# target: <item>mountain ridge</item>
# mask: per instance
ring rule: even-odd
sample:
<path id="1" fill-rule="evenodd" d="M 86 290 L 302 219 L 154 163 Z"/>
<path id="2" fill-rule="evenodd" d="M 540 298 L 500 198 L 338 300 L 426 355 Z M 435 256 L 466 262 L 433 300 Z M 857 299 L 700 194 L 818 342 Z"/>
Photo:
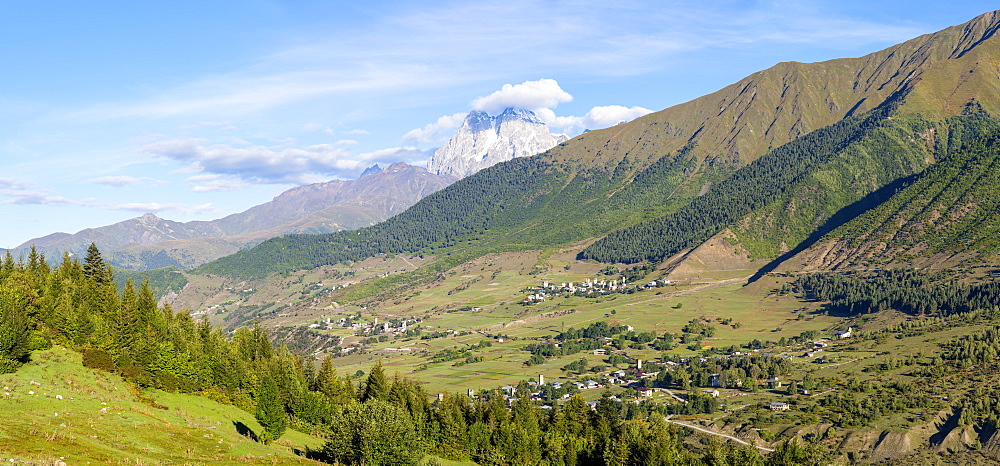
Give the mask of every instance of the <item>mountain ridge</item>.
<path id="1" fill-rule="evenodd" d="M 75 234 L 59 233 L 28 241 L 10 251 L 16 255 L 33 246 L 56 261 L 64 250 L 80 256 L 92 242 L 105 251 L 111 265 L 141 270 L 169 266 L 188 268 L 253 245 L 268 238 L 290 233 L 321 233 L 361 227 L 381 221 L 403 210 L 425 196 L 454 182 L 456 178 L 446 175 L 434 175 L 421 168 L 399 162 L 358 180 L 338 180 L 295 187 L 276 196 L 269 202 L 211 221 L 176 222 L 163 219 L 151 213 L 103 227 L 85 229 Z"/>

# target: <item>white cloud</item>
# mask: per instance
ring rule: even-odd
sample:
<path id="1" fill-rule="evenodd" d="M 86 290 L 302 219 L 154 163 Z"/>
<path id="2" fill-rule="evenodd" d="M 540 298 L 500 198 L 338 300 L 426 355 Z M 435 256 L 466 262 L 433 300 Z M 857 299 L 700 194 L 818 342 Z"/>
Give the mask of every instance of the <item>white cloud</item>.
<path id="1" fill-rule="evenodd" d="M 369 131 L 361 129 L 353 129 L 355 130 L 350 130 L 346 132 L 346 134 L 359 135 L 366 135 L 370 134 Z"/>
<path id="2" fill-rule="evenodd" d="M 63 197 L 45 193 L 31 192 L 20 192 L 22 193 L 11 194 L 9 199 L 3 202 L 4 204 L 27 205 L 40 205 L 63 206 L 74 206 L 87 205 L 84 202 L 76 201 Z"/>
<path id="3" fill-rule="evenodd" d="M 11 190 L 23 190 L 28 188 L 30 186 L 28 184 L 14 179 L 6 178 L 0 178 L 0 192 Z"/>
<path id="4" fill-rule="evenodd" d="M 444 133 L 450 133 L 450 131 L 458 128 L 462 125 L 467 113 L 464 112 L 440 117 L 433 123 L 428 124 L 421 128 L 411 130 L 403 136 L 403 140 L 429 143 L 434 141 L 436 137 Z"/>
<path id="5" fill-rule="evenodd" d="M 652 110 L 638 106 L 628 107 L 613 105 L 608 106 L 597 106 L 592 108 L 584 117 L 584 125 L 590 128 L 605 127 L 614 125 L 622 122 L 626 122 L 653 112 Z"/>
<path id="6" fill-rule="evenodd" d="M 535 81 L 528 81 L 516 85 L 506 84 L 499 90 L 487 96 L 477 98 L 472 103 L 473 109 L 493 114 L 498 114 L 506 108 L 511 107 L 533 110 L 556 107 L 559 103 L 572 101 L 573 97 L 561 88 L 554 79 L 542 79 Z"/>
<path id="7" fill-rule="evenodd" d="M 325 134 L 330 135 L 334 134 L 334 130 L 328 126 L 323 125 L 316 123 L 309 123 L 303 126 L 302 130 L 308 132 L 320 132 Z"/>
<path id="8" fill-rule="evenodd" d="M 637 106 L 627 107 L 616 105 L 596 106 L 592 108 L 582 117 L 574 116 L 558 116 L 549 109 L 542 109 L 536 112 L 541 120 L 547 124 L 554 132 L 562 132 L 568 134 L 577 134 L 585 130 L 599 129 L 626 122 L 653 112 L 649 109 Z"/>
<path id="9" fill-rule="evenodd" d="M 187 177 L 186 182 L 192 185 L 192 191 L 200 193 L 211 192 L 232 191 L 246 187 L 248 183 L 233 175 L 205 174 Z"/>
<path id="10" fill-rule="evenodd" d="M 359 155 L 359 159 L 368 162 L 393 162 L 404 161 L 408 163 L 427 159 L 430 155 L 429 151 L 425 151 L 412 147 L 398 147 L 394 148 L 389 148 L 363 154 Z"/>
<path id="11" fill-rule="evenodd" d="M 304 148 L 287 148 L 279 149 L 261 146 L 237 147 L 221 144 L 205 146 L 203 140 L 189 139 L 183 140 L 162 141 L 145 146 L 141 151 L 151 156 L 165 158 L 184 163 L 193 171 L 224 175 L 231 175 L 248 182 L 267 183 L 301 183 L 314 182 L 319 179 L 318 175 L 329 175 L 355 171 L 362 165 L 359 160 L 353 159 L 349 151 L 327 144 L 315 145 Z"/>
<path id="12" fill-rule="evenodd" d="M 0 178 L 0 196 L 6 197 L 0 204 L 27 205 L 74 206 L 88 205 L 91 200 L 83 201 L 77 201 L 53 194 L 44 189 L 40 191 L 31 190 L 32 184 L 9 178 Z"/>
<path id="13" fill-rule="evenodd" d="M 353 140 L 348 140 L 344 139 L 346 140 L 340 140 L 335 143 L 335 145 L 346 146 L 353 145 L 357 145 L 359 141 Z"/>
<path id="14" fill-rule="evenodd" d="M 114 210 L 120 210 L 133 211 L 147 213 L 157 213 L 169 211 L 186 215 L 197 214 L 221 214 L 225 212 L 214 207 L 210 203 L 192 206 L 187 204 L 179 203 L 122 203 L 109 207 Z"/>
<path id="15" fill-rule="evenodd" d="M 118 176 L 106 176 L 89 179 L 88 181 L 92 183 L 118 187 L 144 185 L 161 186 L 167 183 L 164 181 L 148 177 L 139 177 L 120 175 Z"/>
<path id="16" fill-rule="evenodd" d="M 652 112 L 652 110 L 638 106 L 628 107 L 618 105 L 600 106 L 593 107 L 583 116 L 558 116 L 552 108 L 560 103 L 571 101 L 574 97 L 561 88 L 557 81 L 550 79 L 541 79 L 514 85 L 506 84 L 499 90 L 489 95 L 475 99 L 472 104 L 475 109 L 495 115 L 510 107 L 532 110 L 553 132 L 574 135 L 588 129 L 598 129 L 629 121 Z M 437 121 L 421 128 L 412 130 L 404 135 L 404 140 L 428 143 L 437 142 L 437 138 L 450 136 L 453 130 L 461 126 L 467 114 L 457 113 L 440 117 Z"/>

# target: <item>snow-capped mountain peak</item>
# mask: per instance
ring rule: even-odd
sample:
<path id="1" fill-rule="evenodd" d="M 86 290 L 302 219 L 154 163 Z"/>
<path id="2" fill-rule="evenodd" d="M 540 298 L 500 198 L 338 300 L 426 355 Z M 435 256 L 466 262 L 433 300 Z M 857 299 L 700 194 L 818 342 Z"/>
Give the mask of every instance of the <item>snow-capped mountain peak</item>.
<path id="1" fill-rule="evenodd" d="M 565 135 L 553 135 L 542 120 L 532 111 L 518 108 L 507 108 L 499 115 L 493 116 L 481 111 L 473 111 L 468 114 L 462 126 L 454 136 L 435 152 L 428 162 L 428 171 L 437 174 L 445 174 L 461 177 L 468 176 L 482 169 L 513 158 L 534 155 L 549 149 L 567 139 Z"/>

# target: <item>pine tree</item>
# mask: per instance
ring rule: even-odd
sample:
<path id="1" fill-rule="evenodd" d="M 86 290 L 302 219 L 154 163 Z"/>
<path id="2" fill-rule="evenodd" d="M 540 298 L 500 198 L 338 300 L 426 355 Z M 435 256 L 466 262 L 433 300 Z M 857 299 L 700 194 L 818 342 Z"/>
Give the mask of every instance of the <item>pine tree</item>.
<path id="1" fill-rule="evenodd" d="M 13 274 L 16 268 L 16 264 L 11 253 L 9 249 L 5 253 L 2 263 L 0 263 L 0 280 L 6 279 L 8 277 Z"/>
<path id="2" fill-rule="evenodd" d="M 320 369 L 316 377 L 314 389 L 322 393 L 335 403 L 342 404 L 355 397 L 354 396 L 352 385 L 339 377 L 331 355 L 328 353 L 321 363 Z"/>
<path id="3" fill-rule="evenodd" d="M 84 274 L 88 281 L 95 285 L 95 288 L 100 288 L 110 283 L 113 279 L 110 268 L 104 262 L 101 254 L 95 243 L 91 243 L 87 250 L 87 254 L 84 260 L 83 269 Z"/>
<path id="4" fill-rule="evenodd" d="M 24 304 L 24 295 L 17 290 L 4 285 L 0 285 L 0 373 L 13 372 L 27 357 L 29 353 L 29 328 L 28 317 L 23 310 Z"/>
<path id="5" fill-rule="evenodd" d="M 359 401 L 365 402 L 372 399 L 383 400 L 387 399 L 390 387 L 389 382 L 385 375 L 381 361 L 378 361 L 371 369 Z"/>
<path id="6" fill-rule="evenodd" d="M 259 437 L 262 443 L 267 444 L 281 437 L 286 429 L 287 423 L 283 406 L 281 402 L 277 386 L 273 380 L 269 375 L 264 375 L 259 385 L 256 397 L 257 406 L 256 417 L 257 421 L 261 424 L 263 431 Z"/>

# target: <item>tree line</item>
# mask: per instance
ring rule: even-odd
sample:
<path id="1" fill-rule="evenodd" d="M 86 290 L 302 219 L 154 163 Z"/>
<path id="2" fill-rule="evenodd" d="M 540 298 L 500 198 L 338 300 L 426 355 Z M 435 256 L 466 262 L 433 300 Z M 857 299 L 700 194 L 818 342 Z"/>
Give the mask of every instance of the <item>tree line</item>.
<path id="1" fill-rule="evenodd" d="M 828 312 L 840 315 L 855 315 L 873 313 L 889 309 L 893 309 L 915 316 L 946 316 L 965 313 L 979 309 L 988 309 L 1000 305 L 1000 282 L 992 281 L 975 284 L 965 284 L 944 272 L 931 272 L 908 269 L 889 269 L 876 271 L 845 274 L 829 272 L 811 274 L 799 277 L 791 285 L 792 289 L 809 299 L 828 302 L 823 306 Z"/>

